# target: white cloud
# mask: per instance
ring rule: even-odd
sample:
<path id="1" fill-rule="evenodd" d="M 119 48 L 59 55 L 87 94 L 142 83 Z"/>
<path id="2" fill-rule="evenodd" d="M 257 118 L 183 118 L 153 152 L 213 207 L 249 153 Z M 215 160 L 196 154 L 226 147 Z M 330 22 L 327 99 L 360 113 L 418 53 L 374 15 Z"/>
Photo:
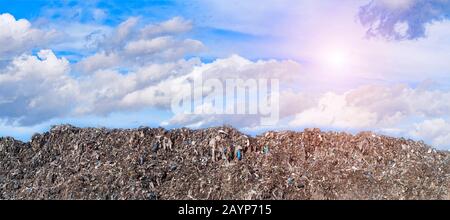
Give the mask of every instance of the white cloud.
<path id="1" fill-rule="evenodd" d="M 367 47 L 360 47 L 370 53 L 364 58 L 370 57 L 371 65 L 378 68 L 355 68 L 355 73 L 328 75 L 308 70 L 295 61 L 266 60 L 252 61 L 237 55 L 207 63 L 202 63 L 199 58 L 185 59 L 191 53 L 196 53 L 204 47 L 201 42 L 191 39 L 185 39 L 182 34 L 192 28 L 190 22 L 179 18 L 141 28 L 138 18 L 131 18 L 104 36 L 98 38 L 98 52 L 73 65 L 64 58 L 58 58 L 51 50 L 42 50 L 36 56 L 22 55 L 14 58 L 5 68 L 0 70 L 0 120 L 8 125 L 29 126 L 60 117 L 108 115 L 115 112 L 136 111 L 151 107 L 169 111 L 172 99 L 179 94 L 191 92 L 188 81 L 201 76 L 205 79 L 218 79 L 222 81 L 232 78 L 249 79 L 279 79 L 281 84 L 280 108 L 282 120 L 290 120 L 290 126 L 296 127 L 313 126 L 356 129 L 368 129 L 400 135 L 409 135 L 440 146 L 449 146 L 447 117 L 450 110 L 450 91 L 402 85 L 392 86 L 381 85 L 364 86 L 343 90 L 334 85 L 339 80 L 347 82 L 359 77 L 359 71 L 369 75 L 373 72 L 382 73 L 382 79 L 408 78 L 415 82 L 425 78 L 424 71 L 432 69 L 433 74 L 440 68 L 444 73 L 448 66 L 446 46 L 434 48 L 437 44 L 445 42 L 448 23 L 436 23 L 429 29 L 433 33 L 437 32 L 442 34 L 412 42 L 403 42 L 399 44 L 373 42 Z M 163 123 L 169 126 L 189 126 L 193 127 L 217 125 L 225 123 L 238 127 L 251 129 L 258 127 L 260 121 L 258 116 L 194 115 L 176 115 Z M 25 23 L 20 25 L 19 32 L 32 29 Z M 390 72 L 389 68 L 402 70 L 402 73 Z M 440 55 L 431 61 L 426 56 Z M 359 47 L 361 42 L 355 40 L 355 47 Z M 329 88 L 320 82 L 332 84 Z M 85 73 L 78 76 L 77 71 Z M 382 53 L 386 49 L 390 54 Z M 358 51 L 364 55 L 365 51 Z M 379 57 L 386 57 L 380 61 Z"/>
<path id="2" fill-rule="evenodd" d="M 360 8 L 359 17 L 362 24 L 368 28 L 367 32 L 369 37 L 380 36 L 394 40 L 409 40 L 425 37 L 426 24 L 431 24 L 435 21 L 440 21 L 449 18 L 449 14 L 450 2 L 447 0 L 429 0 L 425 1 L 421 0 L 375 0 L 368 3 Z M 396 33 L 396 27 L 399 22 L 408 24 L 408 30 L 403 34 Z"/>
<path id="3" fill-rule="evenodd" d="M 75 104 L 78 94 L 77 82 L 67 75 L 70 70 L 69 62 L 65 58 L 60 59 L 56 57 L 52 51 L 46 50 L 42 50 L 35 56 L 24 55 L 14 59 L 8 67 L 0 72 L 0 100 L 7 100 L 0 103 L 0 118 L 5 118 L 13 122 L 18 120 L 21 124 L 28 125 L 33 124 L 63 115 Z"/>
<path id="4" fill-rule="evenodd" d="M 345 96 L 341 96 L 331 93 L 326 93 L 319 101 L 316 107 L 304 111 L 296 115 L 295 119 L 290 124 L 291 126 L 302 127 L 314 126 L 344 128 L 363 128 L 368 127 L 376 123 L 377 116 L 376 113 L 368 111 L 359 106 L 352 105 L 347 101 Z"/>
<path id="5" fill-rule="evenodd" d="M 409 27 L 408 23 L 404 22 L 400 22 L 396 23 L 396 24 L 394 28 L 395 32 L 399 34 L 402 37 L 406 37 L 408 32 Z"/>
<path id="6" fill-rule="evenodd" d="M 416 0 L 377 0 L 377 2 L 391 9 L 406 9 L 413 5 Z"/>
<path id="7" fill-rule="evenodd" d="M 121 74 L 114 70 L 107 70 L 107 65 L 100 68 L 98 64 L 110 63 L 102 60 L 109 57 L 104 54 L 98 54 L 78 63 L 86 70 L 94 70 L 94 72 L 82 78 L 80 86 L 82 91 L 89 91 L 88 95 L 84 95 L 87 104 L 81 106 L 76 110 L 76 114 L 104 114 L 112 111 L 138 109 L 148 107 L 162 108 L 168 110 L 172 100 L 177 94 L 183 94 L 190 91 L 189 79 L 201 77 L 205 79 L 218 79 L 224 81 L 230 78 L 250 79 L 271 78 L 279 79 L 287 85 L 294 85 L 302 76 L 300 65 L 293 61 L 282 61 L 270 60 L 253 62 L 239 56 L 235 55 L 206 64 L 201 63 L 199 59 L 181 60 L 171 62 L 155 63 L 148 65 L 139 66 L 126 74 Z M 286 110 L 282 110 L 283 114 L 292 114 L 301 107 L 292 105 L 292 100 L 304 101 L 309 99 L 305 96 L 297 96 L 291 91 L 287 91 L 281 100 L 281 105 L 286 106 Z M 233 120 L 228 121 L 255 123 L 256 119 L 241 120 Z M 180 120 L 172 120 L 170 124 L 180 124 Z M 196 117 L 196 120 L 205 120 L 204 116 Z M 182 120 L 187 122 L 193 119 L 186 118 Z M 180 118 L 180 115 L 173 118 Z"/>
<path id="8" fill-rule="evenodd" d="M 24 19 L 16 20 L 15 17 L 10 14 L 0 14 L 0 59 L 7 59 L 27 51 L 37 46 L 41 46 L 46 44 L 50 40 L 57 36 L 57 31 L 45 31 L 37 29 L 32 28 L 30 22 Z"/>
<path id="9" fill-rule="evenodd" d="M 125 52 L 128 53 L 132 55 L 147 54 L 152 54 L 165 49 L 169 47 L 169 46 L 173 44 L 173 38 L 167 36 L 165 37 L 158 37 L 153 39 L 145 40 L 141 40 L 129 42 L 125 47 Z"/>
<path id="10" fill-rule="evenodd" d="M 184 19 L 180 17 L 174 17 L 174 18 L 156 25 L 154 24 L 145 26 L 144 28 L 140 30 L 141 34 L 145 37 L 153 37 L 158 35 L 177 34 L 184 33 L 190 31 L 192 28 L 192 22 Z"/>
<path id="11" fill-rule="evenodd" d="M 107 69 L 116 67 L 120 62 L 120 57 L 115 53 L 108 53 L 103 51 L 86 58 L 76 64 L 77 69 L 78 69 L 85 73 L 92 73 L 100 69 Z"/>
<path id="12" fill-rule="evenodd" d="M 87 74 L 78 75 L 72 73 L 71 64 L 64 58 L 57 58 L 51 50 L 41 50 L 36 56 L 22 55 L 13 59 L 4 69 L 0 69 L 0 119 L 5 120 L 8 124 L 31 125 L 57 117 L 89 115 L 102 115 L 123 110 L 133 110 L 149 107 L 167 108 L 174 93 L 165 91 L 179 78 L 191 73 L 194 67 L 200 63 L 198 58 L 187 60 L 181 59 L 185 56 L 202 48 L 201 42 L 189 39 L 177 39 L 173 36 L 146 38 L 134 34 L 140 32 L 137 18 L 130 18 L 115 29 L 114 34 L 101 39 L 99 52 L 82 60 L 74 65 L 74 69 Z M 176 34 L 189 29 L 190 22 L 177 18 L 155 25 L 160 32 Z M 20 19 L 18 31 L 29 30 L 29 23 Z M 144 94 L 143 98 L 125 106 L 133 96 L 140 93 Z M 143 60 L 136 61 L 137 55 L 143 56 Z M 120 72 L 120 68 L 126 69 L 126 73 Z M 13 18 L 6 16 L 8 23 Z M 138 43 L 143 41 L 144 45 Z"/>
<path id="13" fill-rule="evenodd" d="M 196 66 L 192 72 L 184 77 L 175 79 L 167 83 L 174 86 L 176 92 L 182 94 L 191 93 L 190 85 L 186 80 L 188 79 L 197 80 L 201 77 L 204 82 L 210 79 L 218 79 L 225 87 L 227 79 L 240 79 L 244 80 L 253 79 L 277 79 L 285 86 L 281 92 L 279 103 L 280 103 L 281 117 L 287 117 L 296 113 L 312 105 L 311 96 L 302 93 L 300 94 L 296 93 L 290 88 L 300 86 L 305 75 L 302 71 L 301 65 L 293 61 L 285 61 L 267 60 L 251 61 L 234 54 L 228 58 L 220 59 L 208 64 L 203 64 Z M 260 125 L 262 115 L 258 111 L 258 114 L 252 115 L 241 115 L 237 114 L 231 115 L 225 115 L 197 114 L 193 115 L 185 114 L 175 115 L 169 120 L 164 122 L 162 125 L 199 127 L 200 126 L 214 126 L 222 124 L 230 124 L 237 127 L 251 127 Z M 133 101 L 137 103 L 140 100 L 146 100 L 142 97 L 146 97 L 145 93 L 155 92 L 153 91 L 142 91 L 137 94 L 133 94 Z M 210 108 L 209 103 L 200 103 L 196 100 L 196 109 L 203 108 Z M 210 93 L 203 90 L 203 95 L 207 95 Z M 201 90 L 201 87 L 196 87 L 192 90 Z M 149 102 L 155 100 L 149 98 Z M 260 93 L 259 95 L 265 95 Z"/>
<path id="14" fill-rule="evenodd" d="M 416 123 L 412 131 L 410 131 L 410 135 L 417 138 L 422 139 L 431 140 L 431 144 L 436 147 L 441 148 L 450 147 L 450 123 L 445 120 L 441 118 L 426 120 L 420 123 Z"/>
<path id="15" fill-rule="evenodd" d="M 187 56 L 194 55 L 204 50 L 205 46 L 199 41 L 192 39 L 184 39 L 179 35 L 191 29 L 191 22 L 178 17 L 156 24 L 148 25 L 142 28 L 138 18 L 132 17 L 118 25 L 118 27 L 108 33 L 100 33 L 88 36 L 94 39 L 93 45 L 97 45 L 97 53 L 81 60 L 77 65 L 77 69 L 83 72 L 92 74 L 93 71 L 104 69 L 119 68 L 123 68 L 132 71 L 152 63 L 158 63 L 171 62 L 175 60 L 181 59 Z"/>
<path id="16" fill-rule="evenodd" d="M 130 38 L 134 31 L 134 29 L 138 23 L 139 19 L 135 17 L 132 17 L 121 23 L 106 43 L 107 44 L 112 44 L 112 46 L 120 46 L 123 42 L 127 42 L 129 38 Z"/>
<path id="17" fill-rule="evenodd" d="M 97 8 L 92 10 L 92 13 L 94 20 L 99 21 L 100 21 L 104 20 L 107 16 L 107 12 L 104 11 L 106 10 L 99 9 Z"/>
<path id="18" fill-rule="evenodd" d="M 350 90 L 341 94 L 330 92 L 326 93 L 321 96 L 309 107 L 297 113 L 295 118 L 289 124 L 294 127 L 309 127 L 313 126 L 349 130 L 370 130 L 396 136 L 411 137 L 418 140 L 424 140 L 431 144 L 442 149 L 450 148 L 450 140 L 449 131 L 450 125 L 445 119 L 450 111 L 450 92 L 442 90 L 419 88 L 414 88 L 404 85 L 399 85 L 395 86 L 365 86 L 355 89 Z"/>
<path id="19" fill-rule="evenodd" d="M 196 53 L 201 51 L 204 47 L 202 43 L 198 41 L 189 39 L 181 41 L 179 41 L 170 36 L 165 36 L 161 37 L 157 37 L 152 39 L 141 39 L 136 41 L 132 41 L 127 44 L 124 49 L 125 55 L 134 57 L 139 56 L 150 56 L 161 57 L 169 60 L 178 59 L 188 54 Z"/>
<path id="20" fill-rule="evenodd" d="M 98 70 L 90 74 L 76 78 L 70 75 L 70 64 L 63 58 L 57 58 L 51 51 L 45 50 L 34 56 L 24 55 L 13 60 L 9 66 L 0 73 L 0 105 L 3 109 L 1 117 L 19 125 L 32 125 L 57 117 L 92 115 L 103 115 L 114 112 L 136 110 L 151 107 L 169 110 L 172 99 L 178 93 L 190 92 L 188 79 L 198 77 L 225 79 L 239 76 L 245 79 L 264 77 L 280 77 L 281 82 L 303 83 L 299 66 L 291 61 L 259 61 L 253 62 L 237 56 L 218 60 L 208 64 L 203 64 L 197 59 L 179 61 L 145 66 L 134 72 L 123 74 L 113 70 Z M 315 96 L 305 91 L 296 92 L 290 89 L 282 89 L 280 102 L 283 118 L 296 115 L 289 125 L 293 127 L 303 127 L 316 126 L 334 128 L 369 129 L 395 135 L 403 135 L 426 140 L 436 146 L 449 146 L 448 135 L 448 123 L 439 118 L 447 117 L 450 107 L 450 92 L 423 88 L 413 88 L 403 85 L 396 86 L 365 86 L 342 93 L 330 92 Z M 259 117 L 230 115 L 174 115 L 172 119 L 165 121 L 162 125 L 175 126 L 210 126 L 224 123 L 247 128 L 258 127 Z M 416 128 L 412 132 L 409 128 Z M 298 76 L 292 79 L 292 75 Z"/>
<path id="21" fill-rule="evenodd" d="M 450 109 L 450 92 L 435 90 L 429 90 L 420 88 L 414 89 L 404 85 L 399 85 L 395 86 L 363 86 L 356 89 L 350 90 L 342 94 L 328 93 L 319 98 L 316 106 L 298 114 L 296 119 L 292 123 L 295 125 L 312 125 L 344 127 L 349 128 L 361 127 L 370 128 L 382 128 L 391 126 L 408 117 L 422 117 L 429 118 L 446 116 Z"/>

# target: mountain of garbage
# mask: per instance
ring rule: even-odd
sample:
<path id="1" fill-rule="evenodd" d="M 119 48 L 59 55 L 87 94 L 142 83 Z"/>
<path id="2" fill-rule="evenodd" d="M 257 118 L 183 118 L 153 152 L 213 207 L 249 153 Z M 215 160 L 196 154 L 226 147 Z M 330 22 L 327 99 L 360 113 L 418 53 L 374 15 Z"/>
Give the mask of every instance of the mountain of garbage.
<path id="1" fill-rule="evenodd" d="M 323 132 L 318 129 L 308 129 L 302 132 L 268 132 L 256 137 L 246 135 L 228 126 L 196 130 L 183 128 L 171 130 L 160 128 L 119 129 L 78 128 L 68 125 L 54 126 L 48 133 L 34 135 L 28 144 L 9 138 L 0 138 L 0 200 L 33 199 L 43 200 L 54 199 L 81 199 L 120 200 L 124 199 L 153 200 L 171 200 L 175 199 L 198 200 L 242 200 L 353 199 L 371 200 L 400 199 L 450 199 L 450 152 L 438 151 L 421 142 L 378 135 L 370 132 L 365 132 L 355 135 L 333 132 Z"/>

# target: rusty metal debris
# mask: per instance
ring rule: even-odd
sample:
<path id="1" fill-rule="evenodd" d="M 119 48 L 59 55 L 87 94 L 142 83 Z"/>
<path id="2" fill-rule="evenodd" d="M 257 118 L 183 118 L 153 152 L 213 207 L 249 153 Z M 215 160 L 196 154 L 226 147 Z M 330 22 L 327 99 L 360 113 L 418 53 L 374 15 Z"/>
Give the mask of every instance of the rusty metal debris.
<path id="1" fill-rule="evenodd" d="M 354 135 L 332 132 L 322 132 L 317 129 L 308 129 L 303 132 L 268 132 L 257 137 L 249 137 L 230 127 L 211 128 L 202 130 L 178 129 L 172 130 L 141 128 L 133 130 L 113 129 L 78 128 L 68 125 L 54 127 L 47 133 L 35 135 L 29 144 L 9 138 L 0 138 L 0 199 L 141 199 L 145 200 L 168 199 L 450 199 L 450 153 L 434 150 L 423 143 L 377 135 L 369 132 Z"/>

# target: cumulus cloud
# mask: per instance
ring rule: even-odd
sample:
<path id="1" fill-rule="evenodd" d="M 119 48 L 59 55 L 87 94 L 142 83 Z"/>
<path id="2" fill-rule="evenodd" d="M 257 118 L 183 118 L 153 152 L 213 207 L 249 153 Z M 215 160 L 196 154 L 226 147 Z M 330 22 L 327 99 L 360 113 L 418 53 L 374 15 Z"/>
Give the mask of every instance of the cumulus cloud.
<path id="1" fill-rule="evenodd" d="M 193 51 L 200 50 L 203 46 L 201 42 L 190 39 L 179 39 L 172 35 L 166 34 L 177 34 L 190 30 L 191 23 L 180 18 L 176 18 L 151 26 L 147 26 L 143 29 L 138 27 L 139 18 L 130 18 L 117 27 L 110 36 L 105 35 L 98 46 L 99 52 L 80 61 L 71 68 L 71 64 L 64 58 L 59 58 L 50 50 L 42 50 L 36 55 L 18 55 L 11 61 L 5 63 L 4 68 L 0 70 L 0 118 L 3 123 L 28 126 L 43 122 L 50 119 L 75 115 L 102 115 L 121 110 L 133 110 L 143 107 L 153 107 L 168 108 L 173 93 L 163 92 L 174 86 L 170 83 L 176 82 L 176 78 L 190 73 L 194 67 L 200 63 L 198 57 L 188 60 L 182 59 Z M 5 27 L 0 33 L 0 41 L 6 41 L 0 50 L 2 55 L 14 49 L 17 53 L 30 47 L 44 33 L 39 30 L 31 29 L 29 21 L 23 20 L 15 20 L 11 15 L 2 15 L 0 19 L 0 26 Z M 142 91 L 151 91 L 145 94 L 144 104 L 130 103 L 130 97 Z M 148 62 L 136 61 L 140 56 Z M 89 74 L 73 74 L 73 70 Z M 149 37 L 151 28 L 154 32 Z M 146 102 L 149 97 L 152 101 Z M 137 34 L 143 32 L 147 34 Z M 121 68 L 127 72 L 122 72 Z"/>
<path id="2" fill-rule="evenodd" d="M 131 17 L 119 25 L 111 36 L 104 42 L 103 41 L 105 47 L 109 46 L 114 48 L 115 47 L 119 47 L 121 46 L 129 40 L 129 38 L 133 36 L 135 31 L 135 27 L 137 26 L 139 19 L 135 17 Z"/>
<path id="3" fill-rule="evenodd" d="M 277 79 L 282 82 L 291 83 L 294 78 L 300 79 L 300 65 L 292 61 L 274 61 L 274 60 L 254 62 L 233 54 L 230 58 L 220 59 L 208 64 L 200 63 L 197 59 L 182 63 L 185 67 L 181 68 L 175 72 L 173 70 L 169 78 L 160 78 L 156 73 L 152 77 L 157 77 L 156 84 L 150 87 L 144 87 L 129 94 L 122 99 L 122 105 L 130 107 L 133 106 L 154 105 L 155 103 L 162 104 L 166 106 L 170 105 L 171 98 L 178 94 L 190 93 L 192 89 L 202 89 L 201 86 L 195 88 L 191 88 L 192 82 L 200 79 L 204 82 L 210 79 L 216 79 L 225 84 L 227 79 Z M 143 73 L 150 70 L 146 68 L 137 73 Z M 190 66 L 193 68 L 188 68 Z"/>
<path id="4" fill-rule="evenodd" d="M 8 59 L 16 55 L 20 54 L 36 47 L 44 45 L 57 36 L 57 32 L 53 30 L 47 31 L 42 30 L 33 28 L 29 21 L 22 19 L 16 20 L 15 17 L 10 14 L 0 14 L 0 59 Z"/>
<path id="5" fill-rule="evenodd" d="M 143 36 L 144 37 L 152 37 L 160 35 L 174 34 L 178 34 L 187 32 L 191 30 L 192 28 L 192 22 L 184 19 L 181 17 L 175 17 L 159 24 L 154 24 L 148 25 L 141 29 L 140 32 Z"/>
<path id="6" fill-rule="evenodd" d="M 203 44 L 198 41 L 190 39 L 179 41 L 174 38 L 170 36 L 166 36 L 162 37 L 157 37 L 152 39 L 138 40 L 129 42 L 124 48 L 124 51 L 126 55 L 134 57 L 138 59 L 144 56 L 154 56 L 158 58 L 169 59 L 174 59 L 179 58 L 189 53 L 194 52 L 200 52 L 203 48 Z"/>
<path id="7" fill-rule="evenodd" d="M 79 80 L 81 89 L 89 92 L 83 99 L 85 104 L 76 109 L 76 114 L 105 114 L 122 110 L 137 110 L 142 108 L 151 107 L 169 110 L 170 106 L 170 102 L 175 93 L 172 90 L 173 87 L 179 87 L 183 85 L 182 78 L 191 73 L 192 69 L 200 62 L 196 58 L 188 60 L 182 60 L 160 64 L 151 64 L 138 69 L 136 72 L 130 72 L 126 74 L 122 74 L 114 70 L 100 70 L 91 75 L 87 75 Z"/>
<path id="8" fill-rule="evenodd" d="M 348 91 L 342 94 L 331 93 L 327 93 L 318 99 L 317 104 L 312 108 L 298 114 L 292 125 L 303 126 L 311 125 L 347 128 L 383 128 L 392 126 L 405 120 L 411 117 L 422 117 L 426 118 L 445 117 L 450 109 L 450 92 L 435 90 L 428 90 L 419 88 L 414 89 L 405 85 L 389 86 L 371 86 L 363 86 L 359 88 Z"/>
<path id="9" fill-rule="evenodd" d="M 418 0 L 373 0 L 369 3 L 361 7 L 359 13 L 359 19 L 363 25 L 368 28 L 367 35 L 371 37 L 375 36 L 379 36 L 394 40 L 413 39 L 419 38 L 424 36 L 426 32 L 426 25 L 436 21 L 450 18 L 450 0 L 430 0 L 426 1 Z"/>
<path id="10" fill-rule="evenodd" d="M 6 119 L 12 123 L 15 122 L 24 125 L 32 125 L 46 120 L 64 115 L 76 101 L 78 94 L 77 82 L 67 75 L 70 70 L 69 62 L 63 58 L 57 58 L 53 52 L 48 50 L 42 50 L 36 56 L 24 55 L 16 58 L 10 63 L 6 69 L 0 71 L 0 118 Z"/>
<path id="11" fill-rule="evenodd" d="M 16 124 L 22 126 L 31 126 L 54 118 L 89 115 L 103 115 L 120 111 L 132 111 L 148 108 L 157 108 L 170 111 L 172 99 L 178 95 L 192 92 L 191 81 L 200 76 L 205 79 L 215 79 L 224 80 L 235 77 L 244 79 L 277 78 L 283 83 L 303 85 L 301 66 L 292 61 L 278 61 L 270 60 L 253 62 L 236 55 L 206 64 L 197 59 L 181 60 L 144 66 L 135 71 L 124 74 L 112 69 L 97 70 L 91 74 L 75 77 L 70 74 L 71 70 L 70 65 L 66 59 L 56 57 L 52 51 L 42 50 L 35 56 L 25 55 L 15 58 L 0 74 L 0 96 L 1 118 L 9 124 Z M 330 92 L 314 95 L 304 91 L 297 91 L 287 87 L 282 89 L 280 99 L 281 121 L 293 117 L 288 126 L 293 127 L 306 127 L 315 126 L 342 129 L 369 129 L 386 133 L 424 139 L 438 146 L 450 146 L 445 132 L 449 124 L 444 119 L 450 110 L 450 92 L 421 88 L 412 88 L 406 85 L 388 86 L 374 86 L 365 86 L 342 93 Z M 239 127 L 253 128 L 259 127 L 261 115 L 208 115 L 204 114 L 194 115 L 176 114 L 169 120 L 160 124 L 166 126 L 181 126 L 200 127 L 227 124 Z"/>
<path id="12" fill-rule="evenodd" d="M 383 5 L 384 6 L 393 10 L 403 10 L 408 8 L 412 6 L 417 0 L 378 0 L 379 4 Z"/>
<path id="13" fill-rule="evenodd" d="M 103 69 L 115 68 L 120 62 L 120 58 L 117 54 L 113 52 L 109 53 L 102 51 L 84 59 L 82 61 L 78 62 L 76 68 L 81 71 L 85 73 L 92 73 L 98 70 Z"/>
<path id="14" fill-rule="evenodd" d="M 441 148 L 450 146 L 450 123 L 442 118 L 433 119 L 422 121 L 424 122 L 414 124 L 413 129 L 410 133 L 410 135 L 417 138 L 422 139 L 430 140 L 432 145 L 436 146 Z"/>
<path id="15" fill-rule="evenodd" d="M 90 45 L 97 45 L 97 53 L 81 60 L 77 65 L 77 70 L 86 73 L 92 73 L 98 70 L 102 70 L 114 68 L 124 68 L 134 70 L 150 63 L 161 63 L 174 61 L 197 53 L 203 51 L 205 47 L 202 42 L 192 39 L 182 37 L 181 34 L 185 33 L 191 30 L 192 26 L 191 22 L 178 17 L 156 24 L 147 25 L 142 28 L 139 18 L 131 17 L 120 24 L 110 33 L 96 33 L 89 36 L 95 41 Z"/>
<path id="16" fill-rule="evenodd" d="M 293 126 L 301 126 L 305 127 L 312 126 L 346 128 L 363 128 L 375 124 L 377 116 L 376 113 L 365 110 L 361 106 L 353 105 L 346 100 L 345 96 L 340 96 L 332 93 L 328 93 L 319 99 L 317 106 L 306 110 L 296 115 L 295 119 L 289 124 Z"/>
<path id="17" fill-rule="evenodd" d="M 310 96 L 294 92 L 291 87 L 297 87 L 299 82 L 305 77 L 301 65 L 293 61 L 258 60 L 254 62 L 241 57 L 237 55 L 224 59 L 220 59 L 208 64 L 203 64 L 196 66 L 192 72 L 184 78 L 180 79 L 176 79 L 179 83 L 169 82 L 177 86 L 178 94 L 192 94 L 192 91 L 196 91 L 201 90 L 203 96 L 198 100 L 193 97 L 194 109 L 202 112 L 206 112 L 216 110 L 217 106 L 211 106 L 211 103 L 202 99 L 212 94 L 213 98 L 223 98 L 225 103 L 231 102 L 236 105 L 225 104 L 227 108 L 236 108 L 233 114 L 176 114 L 169 120 L 164 122 L 163 125 L 199 127 L 206 126 L 217 126 L 225 123 L 239 127 L 252 127 L 261 125 L 261 118 L 269 116 L 257 109 L 254 114 L 241 114 L 237 113 L 237 105 L 243 104 L 237 98 L 233 97 L 228 101 L 230 94 L 224 94 L 221 90 L 217 96 L 213 91 L 194 83 L 200 78 L 204 84 L 211 79 L 217 80 L 225 91 L 228 82 L 227 80 L 240 79 L 244 84 L 250 80 L 255 80 L 268 79 L 267 83 L 268 89 L 271 88 L 271 80 L 278 80 L 283 86 L 280 92 L 278 104 L 280 111 L 280 117 L 286 117 L 294 114 L 312 104 Z M 146 97 L 145 93 L 150 91 L 143 91 L 139 94 L 141 98 L 134 98 L 135 102 L 142 100 Z M 270 97 L 268 93 L 263 93 L 258 86 L 258 95 Z M 262 104 L 255 99 L 251 102 L 255 105 Z M 225 109 L 219 107 L 220 111 Z M 247 95 L 250 97 L 250 91 Z M 183 86 L 179 85 L 184 82 Z M 249 106 L 246 110 L 250 110 Z"/>
<path id="18" fill-rule="evenodd" d="M 450 124 L 447 120 L 450 109 L 450 91 L 419 87 L 413 88 L 408 85 L 373 85 L 363 86 L 340 93 L 336 92 L 326 92 L 322 94 L 314 94 L 304 91 L 292 91 L 288 89 L 281 91 L 280 100 L 280 124 L 274 125 L 271 129 L 279 127 L 285 129 L 293 129 L 311 127 L 318 127 L 339 130 L 355 131 L 370 130 L 381 133 L 401 137 L 409 137 L 418 140 L 424 140 L 428 143 L 440 149 L 447 149 L 450 145 L 449 130 Z M 228 124 L 241 128 L 254 129 L 265 129 L 260 126 L 260 115 L 235 115 L 179 114 L 162 123 L 163 126 L 187 126 L 195 128 Z M 218 65 L 218 63 L 208 65 Z M 136 101 L 141 99 L 136 97 Z M 206 107 L 201 105 L 199 107 Z"/>
<path id="19" fill-rule="evenodd" d="M 202 64 L 199 59 L 181 60 L 170 62 L 150 64 L 139 68 L 135 71 L 124 74 L 112 69 L 101 69 L 90 74 L 77 77 L 71 75 L 71 69 L 68 61 L 63 58 L 57 58 L 53 52 L 48 50 L 42 50 L 35 56 L 25 55 L 17 58 L 0 74 L 1 98 L 1 118 L 6 118 L 12 123 L 17 123 L 21 125 L 32 125 L 56 117 L 61 117 L 77 115 L 102 115 L 117 111 L 128 111 L 151 107 L 170 110 L 171 101 L 175 96 L 189 92 L 191 84 L 189 80 L 197 78 L 226 80 L 235 77 L 246 79 L 262 77 L 278 77 L 282 80 L 288 81 L 298 70 L 298 65 L 292 62 L 262 61 L 253 62 L 238 56 L 233 56 L 207 64 Z M 295 94 L 290 91 L 289 96 L 292 100 L 284 100 L 283 104 L 288 105 L 294 98 Z M 239 122 L 253 123 L 257 120 L 245 119 Z"/>
<path id="20" fill-rule="evenodd" d="M 438 148 L 444 149 L 450 147 L 450 140 L 447 134 L 450 127 L 446 119 L 450 110 L 450 92 L 443 90 L 419 88 L 412 88 L 406 85 L 384 86 L 379 86 L 372 85 L 368 86 L 364 86 L 341 93 L 331 92 L 325 93 L 317 98 L 309 107 L 297 113 L 293 120 L 289 124 L 294 127 L 309 127 L 313 126 L 347 130 L 370 130 L 396 136 L 410 137 L 420 140 L 424 140 Z"/>
<path id="21" fill-rule="evenodd" d="M 215 79 L 223 83 L 228 79 L 278 79 L 280 83 L 280 119 L 292 128 L 316 126 L 343 129 L 367 129 L 388 132 L 427 140 L 431 143 L 441 146 L 450 146 L 450 142 L 446 134 L 449 128 L 448 115 L 450 111 L 450 92 L 443 90 L 398 85 L 394 86 L 378 85 L 363 86 L 338 92 L 336 88 L 325 87 L 324 83 L 333 84 L 333 79 L 351 80 L 351 74 L 332 77 L 306 72 L 303 66 L 297 62 L 289 60 L 249 60 L 238 55 L 234 55 L 205 64 L 198 58 L 185 58 L 202 50 L 204 46 L 200 41 L 186 38 L 184 34 L 192 28 L 191 22 L 178 18 L 146 26 L 141 24 L 139 18 L 130 18 L 116 27 L 109 33 L 99 34 L 95 46 L 97 52 L 72 65 L 66 59 L 55 55 L 51 50 L 42 50 L 35 55 L 17 55 L 0 70 L 0 121 L 8 126 L 34 126 L 52 119 L 76 116 L 101 116 L 116 112 L 127 112 L 153 108 L 170 111 L 173 98 L 203 88 L 191 86 L 192 81 L 200 78 L 204 80 Z M 194 115 L 177 114 L 160 125 L 200 127 L 218 125 L 225 123 L 238 127 L 251 129 L 259 127 L 262 114 L 250 115 L 216 115 L 200 114 Z M 416 2 L 402 1 L 396 5 L 384 5 L 383 7 L 401 11 L 410 9 Z M 412 26 L 407 20 L 395 25 L 395 31 L 403 35 L 408 35 Z M 25 22 L 24 28 L 18 28 L 20 33 L 32 30 Z M 202 98 L 212 94 L 213 90 L 202 90 Z M 210 103 L 201 103 L 198 108 L 208 108 Z M 440 69 L 445 69 L 446 63 L 441 66 L 437 65 Z M 431 48 L 428 44 L 420 47 Z M 314 86 L 324 90 L 314 90 Z M 432 132 L 425 131 L 433 128 Z M 314 92 L 308 91 L 310 87 Z"/>

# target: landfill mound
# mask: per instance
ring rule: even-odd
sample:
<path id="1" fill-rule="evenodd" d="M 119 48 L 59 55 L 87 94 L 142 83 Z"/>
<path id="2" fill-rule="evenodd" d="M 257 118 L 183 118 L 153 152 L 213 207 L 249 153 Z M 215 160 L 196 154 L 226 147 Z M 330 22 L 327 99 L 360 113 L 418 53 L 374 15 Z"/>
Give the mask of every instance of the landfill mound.
<path id="1" fill-rule="evenodd" d="M 230 127 L 221 127 L 198 130 L 183 129 L 166 130 L 162 128 L 116 129 L 77 128 L 69 125 L 55 126 L 47 133 L 34 135 L 30 143 L 25 143 L 9 138 L 0 138 L 0 199 L 109 199 L 113 200 L 126 199 L 153 200 L 184 199 L 190 200 L 235 199 L 251 200 L 256 199 L 302 199 L 450 199 L 450 157 L 448 152 L 434 150 L 423 143 L 377 135 L 369 132 L 354 135 L 332 132 L 322 132 L 317 129 L 308 129 L 303 132 L 268 132 L 256 137 L 250 137 Z"/>

